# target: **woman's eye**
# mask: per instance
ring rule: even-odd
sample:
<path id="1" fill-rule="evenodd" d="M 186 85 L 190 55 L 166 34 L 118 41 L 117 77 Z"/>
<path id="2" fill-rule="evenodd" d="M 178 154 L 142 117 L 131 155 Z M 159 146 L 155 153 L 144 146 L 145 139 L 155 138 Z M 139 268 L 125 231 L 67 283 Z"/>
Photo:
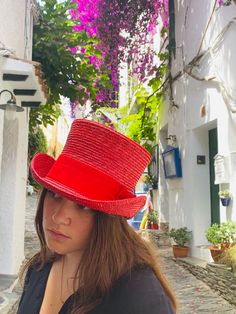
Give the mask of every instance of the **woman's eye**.
<path id="1" fill-rule="evenodd" d="M 48 190 L 48 194 L 51 195 L 49 196 L 55 199 L 61 199 L 61 196 L 58 194 L 52 191 Z"/>
<path id="2" fill-rule="evenodd" d="M 81 210 L 86 208 L 86 207 L 77 203 L 76 202 L 76 206 L 78 209 L 82 209 Z"/>
<path id="3" fill-rule="evenodd" d="M 92 210 L 88 207 L 77 203 L 76 205 L 77 209 L 79 209 L 84 211 L 88 211 Z"/>

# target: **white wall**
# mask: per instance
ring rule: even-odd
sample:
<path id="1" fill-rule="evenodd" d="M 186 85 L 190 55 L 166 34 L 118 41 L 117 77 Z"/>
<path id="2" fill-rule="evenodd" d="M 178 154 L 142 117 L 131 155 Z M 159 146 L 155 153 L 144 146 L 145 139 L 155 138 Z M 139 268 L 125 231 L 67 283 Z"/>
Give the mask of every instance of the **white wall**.
<path id="1" fill-rule="evenodd" d="M 210 192 L 209 155 L 208 130 L 218 127 L 218 152 L 223 155 L 230 156 L 230 152 L 236 151 L 236 114 L 231 112 L 228 107 L 233 106 L 236 98 L 236 41 L 236 23 L 232 23 L 220 42 L 210 51 L 193 72 L 197 77 L 215 77 L 216 82 L 205 82 L 197 80 L 186 74 L 173 83 L 173 94 L 175 103 L 179 106 L 179 109 L 174 108 L 168 111 L 167 115 L 162 115 L 161 131 L 167 126 L 167 134 L 177 135 L 177 144 L 180 149 L 182 161 L 183 178 L 165 180 L 162 172 L 160 182 L 164 190 L 167 184 L 169 202 L 169 217 L 170 227 L 179 227 L 186 226 L 193 231 L 192 255 L 209 259 L 208 251 L 203 249 L 203 245 L 207 244 L 204 234 L 211 221 Z M 202 37 L 215 1 L 207 1 L 203 0 L 195 1 L 188 0 L 184 1 L 176 0 L 176 58 L 173 62 L 172 69 L 173 76 L 183 69 L 196 55 L 199 49 Z M 236 14 L 236 7 L 234 3 L 230 6 L 218 8 L 214 15 L 203 44 L 203 51 L 213 45 L 216 38 L 222 30 Z M 236 201 L 234 201 L 228 213 L 226 208 L 221 207 L 220 211 L 221 221 L 231 218 L 236 220 Z M 231 175 L 229 186 L 236 200 L 236 176 L 234 171 Z M 198 165 L 196 161 L 197 155 L 206 155 L 206 164 Z M 206 109 L 206 115 L 201 117 L 200 108 L 203 104 Z M 222 92 L 221 84 L 225 85 L 228 95 L 224 96 Z"/>
<path id="2" fill-rule="evenodd" d="M 0 28 L 0 41 L 8 48 L 12 49 L 16 54 L 20 58 L 26 58 L 25 52 L 28 51 L 31 46 L 32 35 L 31 26 L 32 21 L 26 13 L 30 7 L 31 0 L 1 0 L 1 6 L 0 15 L 1 19 Z"/>
<path id="3" fill-rule="evenodd" d="M 4 123 L 3 140 L 3 148 L 1 174 L 0 195 L 1 216 L 0 223 L 1 228 L 0 229 L 0 273 L 15 274 L 17 271 L 24 257 L 24 228 L 25 206 L 25 197 L 26 173 L 27 169 L 26 165 L 27 157 L 27 142 L 23 141 L 20 141 L 21 137 L 27 138 L 27 130 L 25 121 L 22 119 L 16 119 L 12 121 L 5 119 Z"/>
<path id="4" fill-rule="evenodd" d="M 11 121 L 7 120 L 4 112 L 0 112 L 0 121 L 2 121 L 0 129 L 0 159 L 1 163 L 0 178 L 0 274 L 16 274 L 24 257 L 24 227 L 25 207 L 26 189 L 27 167 L 28 126 L 28 109 L 21 113 L 16 113 L 16 119 Z M 14 51 L 15 55 L 20 58 L 31 58 L 32 44 L 32 17 L 30 13 L 31 0 L 1 0 L 0 21 L 0 42 L 7 48 Z M 2 84 L 0 79 L 0 90 L 2 90 Z M 0 101 L 4 100 L 4 94 Z M 2 73 L 0 73 L 1 78 L 2 80 Z"/>
<path id="5" fill-rule="evenodd" d="M 43 131 L 46 137 L 47 141 L 48 149 L 48 153 L 54 157 L 56 159 L 61 152 L 65 144 L 71 125 L 73 118 L 71 118 L 71 112 L 69 99 L 63 98 L 63 96 L 61 100 L 63 102 L 61 103 L 60 108 L 62 112 L 57 121 L 55 121 L 54 125 L 48 125 L 47 128 L 43 128 Z"/>

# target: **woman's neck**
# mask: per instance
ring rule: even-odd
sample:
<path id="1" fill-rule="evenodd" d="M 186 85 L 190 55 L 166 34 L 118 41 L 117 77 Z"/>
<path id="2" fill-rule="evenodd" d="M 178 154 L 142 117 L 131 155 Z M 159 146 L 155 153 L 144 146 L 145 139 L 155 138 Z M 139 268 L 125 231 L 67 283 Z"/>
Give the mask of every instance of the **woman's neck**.
<path id="1" fill-rule="evenodd" d="M 78 270 L 79 266 L 82 256 L 82 252 L 72 252 L 74 253 L 69 253 L 65 255 L 62 256 L 63 263 L 64 268 L 64 272 L 67 276 L 68 277 L 76 277 L 77 275 Z"/>
<path id="2" fill-rule="evenodd" d="M 62 303 L 67 299 L 69 295 L 73 294 L 76 290 L 78 290 L 80 285 L 79 278 L 78 270 L 81 259 L 81 254 L 70 253 L 70 254 L 63 255 L 60 260 L 61 276 L 61 285 L 60 298 Z"/>

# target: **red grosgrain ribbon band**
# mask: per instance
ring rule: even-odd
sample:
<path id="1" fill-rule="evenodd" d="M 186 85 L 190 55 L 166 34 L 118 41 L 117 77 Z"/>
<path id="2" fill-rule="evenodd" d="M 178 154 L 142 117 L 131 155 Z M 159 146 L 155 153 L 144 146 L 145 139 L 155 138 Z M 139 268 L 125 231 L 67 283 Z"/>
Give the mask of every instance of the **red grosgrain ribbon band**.
<path id="1" fill-rule="evenodd" d="M 123 186 L 112 178 L 106 174 L 96 169 L 89 165 L 84 163 L 77 159 L 74 159 L 69 156 L 65 154 L 61 154 L 49 172 L 47 178 L 54 181 L 59 182 L 67 187 L 76 190 L 80 194 L 87 198 L 97 200 L 115 200 L 126 197 L 126 195 L 130 197 L 130 193 L 124 190 Z"/>

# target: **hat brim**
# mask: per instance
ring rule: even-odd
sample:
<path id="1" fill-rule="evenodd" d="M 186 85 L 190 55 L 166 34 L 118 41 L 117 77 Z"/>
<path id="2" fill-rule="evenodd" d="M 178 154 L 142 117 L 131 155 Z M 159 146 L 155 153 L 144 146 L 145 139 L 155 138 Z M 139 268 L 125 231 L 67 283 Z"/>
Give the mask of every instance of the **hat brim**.
<path id="1" fill-rule="evenodd" d="M 87 198 L 79 193 L 79 191 L 76 191 L 61 183 L 51 179 L 46 176 L 54 164 L 55 163 L 55 159 L 48 155 L 43 153 L 39 153 L 32 158 L 31 165 L 31 172 L 33 177 L 39 184 L 48 189 L 62 196 L 80 204 L 88 207 L 95 210 L 103 212 L 108 214 L 120 216 L 128 218 L 134 217 L 137 212 L 143 207 L 146 201 L 146 196 L 141 196 L 137 197 L 133 194 L 130 193 L 130 198 L 121 199 L 117 200 L 96 200 Z"/>

